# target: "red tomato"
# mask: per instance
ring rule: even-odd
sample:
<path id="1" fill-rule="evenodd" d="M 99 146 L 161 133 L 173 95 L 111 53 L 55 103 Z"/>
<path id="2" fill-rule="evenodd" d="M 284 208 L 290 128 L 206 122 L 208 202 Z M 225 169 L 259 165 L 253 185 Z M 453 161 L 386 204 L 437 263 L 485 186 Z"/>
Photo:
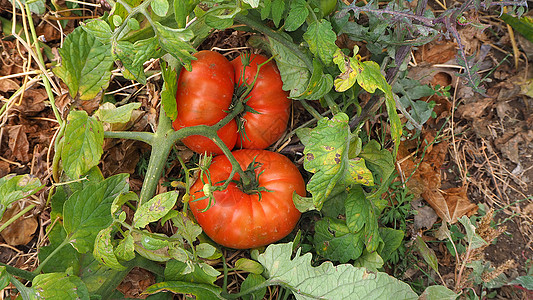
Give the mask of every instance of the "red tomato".
<path id="1" fill-rule="evenodd" d="M 189 203 L 191 209 L 198 222 L 208 236 L 221 245 L 232 248 L 245 249 L 263 246 L 277 241 L 289 234 L 294 228 L 301 214 L 295 207 L 292 198 L 293 192 L 305 197 L 305 183 L 296 166 L 287 158 L 281 154 L 264 150 L 243 149 L 234 151 L 233 154 L 243 169 L 246 169 L 255 157 L 255 161 L 262 164 L 255 171 L 256 176 L 261 173 L 258 178 L 258 185 L 270 191 L 261 191 L 261 200 L 257 193 L 246 194 L 232 181 L 224 191 L 218 191 L 212 192 L 216 203 L 203 213 L 202 211 L 209 205 L 209 199 L 195 200 L 204 196 L 202 180 L 198 179 L 191 188 L 192 197 Z M 212 182 L 221 185 L 229 177 L 232 167 L 226 156 L 217 156 L 213 160 L 209 169 Z M 234 180 L 239 180 L 239 175 L 235 175 Z M 206 183 L 208 177 L 204 176 L 204 180 Z"/>
<path id="2" fill-rule="evenodd" d="M 219 53 L 210 51 L 201 51 L 195 54 L 196 60 L 192 62 L 192 72 L 183 69 L 180 74 L 176 98 L 177 104 L 178 116 L 173 124 L 174 130 L 197 125 L 213 125 L 226 116 L 231 105 L 235 82 L 241 83 L 243 77 L 248 84 L 252 84 L 257 71 L 257 65 L 264 62 L 268 59 L 261 55 L 253 54 L 249 55 L 250 64 L 245 68 L 240 57 L 230 62 Z M 278 70 L 273 61 L 261 66 L 256 82 L 248 97 L 250 98 L 246 103 L 247 108 L 243 114 L 239 116 L 242 126 L 238 129 L 234 119 L 218 131 L 218 135 L 231 150 L 236 143 L 240 148 L 255 149 L 264 149 L 280 138 L 286 128 L 289 116 L 290 102 L 287 98 L 288 93 L 282 90 L 282 81 Z M 182 140 L 186 146 L 198 153 L 208 152 L 221 155 L 221 150 L 210 139 L 200 136 L 191 136 Z"/>
<path id="3" fill-rule="evenodd" d="M 282 135 L 286 128 L 289 117 L 290 103 L 288 99 L 288 93 L 282 89 L 283 83 L 277 67 L 272 60 L 261 67 L 259 71 L 258 77 L 249 95 L 250 99 L 245 104 L 254 111 L 245 113 L 242 117 L 243 128 L 240 128 L 239 137 L 237 140 L 237 146 L 246 149 L 265 149 L 279 139 Z M 241 84 L 244 70 L 244 77 L 247 84 L 252 84 L 257 72 L 257 66 L 266 61 L 267 57 L 257 54 L 250 54 L 250 64 L 244 68 L 242 61 L 242 55 L 233 60 L 232 64 L 235 70 L 235 83 Z"/>
<path id="4" fill-rule="evenodd" d="M 191 73 L 182 68 L 178 81 L 178 85 L 176 97 L 178 114 L 177 118 L 173 123 L 174 130 L 197 125 L 213 125 L 222 119 L 227 115 L 227 111 L 232 102 L 234 87 L 234 71 L 232 66 L 228 60 L 222 55 L 216 52 L 208 51 L 201 51 L 194 54 L 197 60 L 192 61 L 192 68 Z M 198 153 L 202 153 L 206 152 L 211 153 L 222 154 L 221 150 L 216 144 L 206 137 L 195 135 L 182 139 L 183 143 L 192 150 Z M 217 134 L 231 150 L 234 146 L 237 138 L 237 123 L 233 120 L 226 125 L 218 130 Z"/>

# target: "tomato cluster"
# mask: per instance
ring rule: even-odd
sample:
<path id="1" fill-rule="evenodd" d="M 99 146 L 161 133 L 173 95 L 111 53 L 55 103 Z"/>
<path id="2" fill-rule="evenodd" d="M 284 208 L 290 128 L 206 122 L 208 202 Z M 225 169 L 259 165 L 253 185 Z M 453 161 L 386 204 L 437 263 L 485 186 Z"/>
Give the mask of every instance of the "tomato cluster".
<path id="1" fill-rule="evenodd" d="M 206 175 L 202 180 L 198 179 L 191 188 L 191 196 L 190 207 L 196 219 L 208 236 L 216 242 L 224 246 L 239 249 L 253 248 L 263 246 L 277 241 L 284 237 L 292 231 L 299 219 L 301 213 L 296 209 L 292 199 L 293 192 L 305 197 L 305 183 L 296 166 L 286 157 L 278 153 L 262 150 L 243 149 L 234 151 L 233 155 L 244 170 L 253 162 L 258 164 L 254 170 L 257 181 L 257 186 L 262 188 L 262 191 L 252 191 L 246 194 L 236 182 L 231 182 L 226 190 L 220 191 L 214 191 L 215 204 L 209 208 L 209 199 L 204 197 L 203 184 L 208 181 Z M 226 156 L 221 155 L 214 158 L 209 169 L 211 182 L 221 185 L 229 176 L 232 169 L 231 164 Z M 240 175 L 235 175 L 233 179 L 238 182 Z"/>
<path id="2" fill-rule="evenodd" d="M 197 60 L 193 61 L 191 71 L 182 70 L 179 77 L 176 97 L 178 114 L 173 126 L 175 130 L 196 125 L 214 125 L 228 115 L 235 101 L 244 101 L 245 111 L 218 130 L 217 134 L 230 150 L 235 146 L 243 149 L 232 152 L 248 180 L 248 185 L 244 185 L 239 175 L 235 175 L 228 187 L 221 191 L 213 191 L 211 199 L 204 194 L 204 185 L 208 182 L 215 186 L 220 186 L 229 178 L 233 166 L 225 155 L 215 157 L 203 178 L 199 178 L 190 189 L 191 195 L 190 207 L 197 221 L 208 236 L 216 242 L 224 246 L 241 249 L 258 247 L 280 240 L 292 231 L 299 219 L 300 213 L 295 207 L 292 199 L 294 191 L 303 197 L 306 193 L 304 180 L 296 167 L 288 158 L 280 154 L 263 150 L 280 138 L 286 128 L 289 116 L 290 103 L 287 92 L 283 91 L 281 77 L 275 64 L 262 55 L 252 54 L 244 54 L 230 62 L 221 54 L 211 51 L 201 51 L 195 54 Z M 222 154 L 222 150 L 210 139 L 199 135 L 185 137 L 182 141 L 189 148 L 198 153 Z"/>
<path id="3" fill-rule="evenodd" d="M 244 82 L 249 85 L 253 84 L 253 88 L 246 97 L 246 108 L 244 113 L 218 130 L 217 134 L 231 150 L 236 144 L 239 148 L 254 149 L 264 149 L 280 138 L 286 128 L 289 116 L 290 102 L 287 97 L 288 93 L 283 91 L 281 78 L 278 70 L 273 61 L 261 65 L 268 59 L 262 55 L 252 54 L 244 54 L 230 62 L 221 54 L 211 51 L 200 51 L 195 54 L 196 60 L 192 62 L 192 68 L 190 72 L 184 69 L 180 73 L 176 97 L 178 114 L 177 118 L 173 123 L 174 130 L 197 125 L 214 125 L 227 115 L 234 100 L 241 95 L 234 95 L 237 87 L 242 86 Z M 181 141 L 192 150 L 198 153 L 206 153 L 221 154 L 221 149 L 212 141 L 205 137 L 196 135 L 185 138 Z M 257 75 L 258 65 L 261 66 Z"/>

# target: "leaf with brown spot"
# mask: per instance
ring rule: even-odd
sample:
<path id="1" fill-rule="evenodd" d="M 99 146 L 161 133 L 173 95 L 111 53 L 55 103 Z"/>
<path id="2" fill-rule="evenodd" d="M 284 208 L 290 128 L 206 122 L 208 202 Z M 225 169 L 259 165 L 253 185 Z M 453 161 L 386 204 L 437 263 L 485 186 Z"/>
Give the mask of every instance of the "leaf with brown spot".
<path id="1" fill-rule="evenodd" d="M 478 207 L 475 204 L 471 203 L 467 196 L 467 187 L 465 186 L 455 188 L 451 188 L 443 191 L 436 189 L 427 190 L 421 195 L 431 206 L 440 218 L 451 224 L 455 223 L 458 219 L 464 215 L 475 213 Z"/>

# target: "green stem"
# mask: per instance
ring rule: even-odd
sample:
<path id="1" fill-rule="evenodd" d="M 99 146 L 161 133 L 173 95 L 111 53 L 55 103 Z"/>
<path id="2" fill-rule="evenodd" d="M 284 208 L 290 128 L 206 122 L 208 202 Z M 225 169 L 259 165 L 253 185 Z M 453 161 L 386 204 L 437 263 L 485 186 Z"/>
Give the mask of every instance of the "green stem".
<path id="1" fill-rule="evenodd" d="M 25 208 L 17 214 L 9 219 L 9 220 L 0 226 L 0 232 L 1 232 L 7 227 L 17 220 L 18 218 L 22 216 L 29 211 L 35 207 L 36 206 L 32 204 Z"/>
<path id="2" fill-rule="evenodd" d="M 120 131 L 107 131 L 105 132 L 104 133 L 104 137 L 107 138 L 113 138 L 128 139 L 140 141 L 144 142 L 151 145 L 154 138 L 154 133 L 144 132 Z"/>
<path id="3" fill-rule="evenodd" d="M 151 142 L 152 149 L 146 175 L 144 179 L 143 186 L 140 196 L 138 206 L 147 201 L 154 195 L 166 162 L 168 156 L 175 141 L 171 137 L 174 132 L 170 119 L 166 115 L 163 109 L 161 108 L 158 125 L 156 132 L 153 134 Z"/>
<path id="4" fill-rule="evenodd" d="M 25 270 L 22 270 L 18 268 L 8 265 L 4 263 L 0 262 L 0 266 L 4 266 L 9 274 L 25 279 L 25 280 L 32 281 L 36 274 L 33 273 Z"/>
<path id="5" fill-rule="evenodd" d="M 45 74 L 46 70 L 40 70 L 44 72 L 41 76 L 48 97 L 50 101 L 51 106 L 56 119 L 61 127 L 63 126 L 63 121 L 59 112 L 55 104 L 55 99 L 52 90 L 50 82 L 49 83 L 48 78 Z M 26 12 L 30 29 L 32 35 L 33 43 L 31 43 L 35 45 L 35 51 L 39 61 L 39 65 L 45 66 L 43 57 L 41 52 L 39 48 L 39 43 L 37 38 L 36 31 L 34 26 L 31 12 L 28 4 L 25 3 Z"/>
<path id="6" fill-rule="evenodd" d="M 38 275 L 49 260 L 56 254 L 65 246 L 68 244 L 69 244 L 69 239 L 67 235 L 67 238 L 64 239 L 62 243 L 49 254 L 44 261 L 39 264 L 39 265 L 33 272 L 34 275 Z"/>

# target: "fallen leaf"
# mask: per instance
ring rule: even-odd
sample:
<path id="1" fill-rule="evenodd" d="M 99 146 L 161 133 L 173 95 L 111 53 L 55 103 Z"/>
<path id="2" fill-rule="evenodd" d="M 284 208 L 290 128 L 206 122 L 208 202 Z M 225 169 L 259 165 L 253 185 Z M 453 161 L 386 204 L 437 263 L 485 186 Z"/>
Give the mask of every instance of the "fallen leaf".
<path id="1" fill-rule="evenodd" d="M 467 196 L 467 189 L 466 185 L 461 187 L 447 189 L 442 191 L 437 189 L 428 189 L 421 195 L 430 205 L 441 219 L 451 224 L 455 223 L 461 216 L 474 213 L 477 211 L 477 205 L 471 203 Z"/>
<path id="2" fill-rule="evenodd" d="M 448 40 L 442 40 L 438 41 L 436 40 L 422 46 L 420 50 L 416 51 L 415 56 L 418 62 L 423 62 L 433 64 L 442 64 L 446 62 L 455 58 L 457 52 L 456 47 L 456 43 Z"/>
<path id="3" fill-rule="evenodd" d="M 486 110 L 494 105 L 495 102 L 494 99 L 489 98 L 485 98 L 480 100 L 460 105 L 456 111 L 459 117 L 471 120 L 477 119 L 486 114 Z"/>
<path id="4" fill-rule="evenodd" d="M 31 159 L 31 155 L 29 151 L 29 143 L 26 134 L 24 125 L 14 125 L 6 127 L 8 132 L 9 140 L 9 147 L 15 159 L 23 163 L 27 163 Z"/>
<path id="5" fill-rule="evenodd" d="M 38 114 L 45 109 L 44 101 L 48 99 L 48 95 L 44 89 L 31 89 L 24 92 L 23 99 L 19 106 L 14 106 L 13 109 L 17 110 L 22 114 L 26 116 L 34 116 Z"/>
<path id="6" fill-rule="evenodd" d="M 29 243 L 32 239 L 35 232 L 38 226 L 38 223 L 34 215 L 29 216 L 23 216 L 19 218 L 12 223 L 8 226 L 0 233 L 2 237 L 6 243 L 12 246 L 25 245 Z M 23 209 L 17 205 L 13 205 L 7 209 L 0 223 L 3 224 Z"/>
<path id="7" fill-rule="evenodd" d="M 0 178 L 3 177 L 8 174 L 11 173 L 10 164 L 4 161 L 0 160 Z"/>
<path id="8" fill-rule="evenodd" d="M 142 295 L 142 292 L 146 290 L 149 286 L 155 283 L 155 279 L 154 275 L 150 272 L 140 268 L 137 267 L 133 268 L 119 285 L 116 289 L 123 293 L 126 298 L 146 299 L 148 295 Z"/>
<path id="9" fill-rule="evenodd" d="M 432 228 L 436 221 L 437 221 L 438 217 L 434 210 L 431 207 L 427 206 L 422 206 L 414 208 L 417 213 L 416 212 L 414 219 L 414 226 L 416 231 L 420 230 L 421 229 L 426 229 L 428 230 Z"/>
<path id="10" fill-rule="evenodd" d="M 0 92 L 4 92 L 15 91 L 19 89 L 20 87 L 20 85 L 15 81 L 11 79 L 1 79 L 0 82 Z"/>

